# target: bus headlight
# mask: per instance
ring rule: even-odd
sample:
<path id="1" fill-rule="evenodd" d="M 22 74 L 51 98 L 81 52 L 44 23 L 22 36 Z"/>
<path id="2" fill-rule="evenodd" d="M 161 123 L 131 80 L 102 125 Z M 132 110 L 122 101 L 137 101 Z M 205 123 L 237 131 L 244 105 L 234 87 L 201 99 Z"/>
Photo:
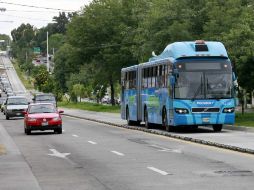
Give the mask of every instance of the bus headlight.
<path id="1" fill-rule="evenodd" d="M 182 108 L 175 108 L 175 112 L 179 114 L 188 114 L 189 113 L 188 109 Z"/>
<path id="2" fill-rule="evenodd" d="M 235 109 L 234 107 L 230 108 L 225 108 L 223 109 L 223 113 L 232 113 L 236 110 Z"/>

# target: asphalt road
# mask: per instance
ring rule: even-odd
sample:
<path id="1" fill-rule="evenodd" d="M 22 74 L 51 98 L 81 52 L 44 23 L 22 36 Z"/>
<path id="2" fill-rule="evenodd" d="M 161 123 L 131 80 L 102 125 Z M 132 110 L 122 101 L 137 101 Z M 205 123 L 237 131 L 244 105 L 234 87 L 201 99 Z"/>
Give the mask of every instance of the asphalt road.
<path id="1" fill-rule="evenodd" d="M 16 189 L 20 190 L 25 189 L 64 189 L 119 190 L 138 190 L 193 189 L 197 190 L 202 189 L 210 190 L 219 189 L 227 190 L 242 189 L 253 189 L 254 185 L 254 156 L 252 155 L 235 152 L 173 139 L 137 131 L 114 127 L 84 120 L 67 117 L 63 117 L 63 135 L 55 134 L 51 132 L 34 132 L 28 136 L 24 134 L 23 123 L 22 119 L 5 120 L 4 115 L 0 114 L 0 143 L 4 144 L 7 150 L 5 155 L 0 155 L 0 189 Z M 13 78 L 13 83 L 19 83 L 18 78 Z"/>
<path id="2" fill-rule="evenodd" d="M 11 62 L 8 57 L 2 56 L 0 56 L 0 64 L 3 64 L 5 66 L 6 72 L 7 75 L 12 86 L 12 89 L 17 92 L 26 92 L 26 90 L 24 86 L 21 81 L 20 81 L 14 68 Z"/>
<path id="3" fill-rule="evenodd" d="M 152 135 L 137 131 L 128 130 L 104 125 L 73 118 L 64 117 L 64 133 L 60 135 L 49 132 L 35 132 L 30 136 L 25 135 L 23 131 L 23 119 L 6 121 L 2 115 L 0 117 L 1 123 L 14 141 L 29 166 L 41 189 L 113 189 L 117 190 L 138 189 L 193 189 L 197 190 L 202 189 L 253 189 L 254 169 L 254 156 L 210 147 Z"/>

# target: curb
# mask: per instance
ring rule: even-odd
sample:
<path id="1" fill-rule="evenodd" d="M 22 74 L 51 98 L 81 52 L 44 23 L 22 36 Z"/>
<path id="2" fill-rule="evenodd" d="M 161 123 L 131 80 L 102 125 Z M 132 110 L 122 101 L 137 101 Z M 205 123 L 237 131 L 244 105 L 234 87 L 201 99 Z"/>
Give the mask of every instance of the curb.
<path id="1" fill-rule="evenodd" d="M 254 127 L 239 126 L 224 125 L 223 128 L 226 129 L 235 131 L 239 131 L 250 132 L 254 133 Z"/>
<path id="2" fill-rule="evenodd" d="M 141 131 L 148 133 L 159 135 L 181 140 L 195 143 L 220 148 L 238 152 L 250 154 L 254 155 L 254 150 L 245 148 L 240 148 L 240 147 L 223 144 L 209 141 L 193 138 L 189 137 L 181 136 L 169 133 L 170 132 L 159 131 L 152 129 L 147 129 L 145 128 L 132 126 L 115 124 L 116 123 L 107 122 L 95 119 L 93 119 L 85 117 L 78 116 L 74 116 L 70 114 L 66 114 L 64 113 L 63 115 L 75 118 L 82 119 L 95 122 L 109 125 L 122 128 Z"/>

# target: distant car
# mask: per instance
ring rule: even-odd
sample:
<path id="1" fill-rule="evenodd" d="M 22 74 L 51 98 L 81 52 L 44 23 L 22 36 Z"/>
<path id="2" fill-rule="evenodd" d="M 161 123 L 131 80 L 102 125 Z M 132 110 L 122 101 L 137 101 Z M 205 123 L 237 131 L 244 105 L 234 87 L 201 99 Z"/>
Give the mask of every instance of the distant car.
<path id="1" fill-rule="evenodd" d="M 54 130 L 55 133 L 61 134 L 62 132 L 62 119 L 60 113 L 63 113 L 62 109 L 58 111 L 54 104 L 48 103 L 34 103 L 29 105 L 27 111 L 23 113 L 25 114 L 24 121 L 24 131 L 27 135 L 31 134 L 32 129 L 33 130 L 42 130 L 40 131 L 49 130 Z"/>
<path id="2" fill-rule="evenodd" d="M 35 94 L 33 100 L 34 103 L 51 103 L 55 105 L 57 108 L 57 104 L 56 99 L 54 95 L 50 93 L 43 93 L 41 94 Z"/>
<path id="3" fill-rule="evenodd" d="M 27 110 L 28 106 L 28 101 L 25 97 L 19 96 L 9 96 L 11 97 L 7 97 L 4 108 L 4 112 L 7 120 L 8 120 L 12 117 L 24 117 L 23 112 Z"/>
<path id="4" fill-rule="evenodd" d="M 111 102 L 111 101 L 110 97 L 106 95 L 106 96 L 103 97 L 101 101 L 101 102 L 105 104 L 106 102 L 106 104 L 110 104 Z"/>

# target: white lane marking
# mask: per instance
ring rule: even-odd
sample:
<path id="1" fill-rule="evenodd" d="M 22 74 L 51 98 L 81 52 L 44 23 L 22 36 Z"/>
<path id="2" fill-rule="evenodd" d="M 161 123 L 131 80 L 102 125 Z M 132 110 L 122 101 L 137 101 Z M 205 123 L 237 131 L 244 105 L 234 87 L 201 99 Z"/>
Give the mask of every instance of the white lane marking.
<path id="1" fill-rule="evenodd" d="M 48 149 L 54 154 L 48 154 L 48 155 L 57 157 L 61 158 L 65 158 L 67 156 L 71 154 L 69 153 L 61 153 L 59 152 L 55 149 Z"/>
<path id="2" fill-rule="evenodd" d="M 88 143 L 95 145 L 98 143 L 92 141 L 88 141 Z"/>
<path id="3" fill-rule="evenodd" d="M 182 153 L 182 151 L 178 149 L 170 149 L 156 145 L 151 145 L 149 146 L 154 147 L 159 149 L 161 149 L 157 151 L 166 152 L 180 153 Z"/>
<path id="4" fill-rule="evenodd" d="M 74 134 L 71 136 L 76 137 L 80 137 L 78 135 Z"/>
<path id="5" fill-rule="evenodd" d="M 64 132 L 65 132 L 65 130 L 61 130 Z"/>
<path id="6" fill-rule="evenodd" d="M 168 175 L 168 173 L 159 169 L 158 169 L 154 167 L 146 167 L 149 169 L 158 173 L 162 175 Z"/>
<path id="7" fill-rule="evenodd" d="M 119 156 L 124 156 L 124 154 L 117 151 L 110 151 L 113 153 Z"/>

